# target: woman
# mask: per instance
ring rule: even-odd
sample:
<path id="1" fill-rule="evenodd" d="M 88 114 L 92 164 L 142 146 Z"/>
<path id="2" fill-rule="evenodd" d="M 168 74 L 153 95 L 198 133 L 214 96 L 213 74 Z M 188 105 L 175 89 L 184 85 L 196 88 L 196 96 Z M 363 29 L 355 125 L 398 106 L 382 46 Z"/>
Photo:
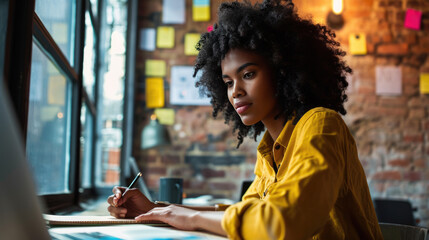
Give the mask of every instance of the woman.
<path id="1" fill-rule="evenodd" d="M 214 110 L 213 115 L 223 112 L 226 123 L 232 123 L 234 131 L 238 130 L 238 147 L 246 136 L 255 137 L 267 129 L 257 149 L 256 177 L 241 202 L 227 207 L 225 211 L 214 211 L 214 207 L 196 208 L 173 205 L 158 205 L 149 201 L 137 190 L 133 190 L 121 197 L 124 188 L 113 188 L 114 194 L 108 200 L 110 206 L 108 210 L 114 217 L 134 217 L 138 220 L 160 220 L 180 229 L 189 230 L 205 230 L 235 239 L 382 239 L 363 169 L 358 158 L 355 142 L 339 113 L 346 114 L 343 104 L 347 98 L 345 91 L 347 84 L 345 75 L 352 71 L 341 59 L 345 54 L 334 39 L 335 35 L 325 27 L 300 18 L 296 13 L 292 1 L 267 0 L 260 4 L 234 2 L 221 4 L 218 15 L 219 21 L 212 32 L 203 34 L 197 48 L 199 52 L 195 67 L 195 74 L 202 69 L 202 76 L 197 84 L 211 99 Z"/>

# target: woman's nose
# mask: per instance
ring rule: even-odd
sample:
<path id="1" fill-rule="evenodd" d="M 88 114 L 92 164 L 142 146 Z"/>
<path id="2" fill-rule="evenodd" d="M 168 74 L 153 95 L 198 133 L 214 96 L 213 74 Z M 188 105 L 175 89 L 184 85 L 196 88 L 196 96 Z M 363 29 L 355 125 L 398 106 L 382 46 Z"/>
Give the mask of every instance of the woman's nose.
<path id="1" fill-rule="evenodd" d="M 232 97 L 235 98 L 241 97 L 245 95 L 245 92 L 239 81 L 235 81 L 234 84 L 232 91 Z"/>

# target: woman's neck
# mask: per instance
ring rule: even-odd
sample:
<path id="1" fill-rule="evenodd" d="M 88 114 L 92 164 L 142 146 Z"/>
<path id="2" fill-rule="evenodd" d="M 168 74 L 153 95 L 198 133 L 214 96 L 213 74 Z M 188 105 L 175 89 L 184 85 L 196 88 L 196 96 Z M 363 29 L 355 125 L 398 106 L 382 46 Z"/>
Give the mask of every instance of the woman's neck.
<path id="1" fill-rule="evenodd" d="M 272 119 L 263 121 L 263 123 L 267 130 L 274 142 L 277 139 L 284 127 L 285 121 L 285 117 L 282 117 L 282 116 L 275 119 L 274 118 Z"/>

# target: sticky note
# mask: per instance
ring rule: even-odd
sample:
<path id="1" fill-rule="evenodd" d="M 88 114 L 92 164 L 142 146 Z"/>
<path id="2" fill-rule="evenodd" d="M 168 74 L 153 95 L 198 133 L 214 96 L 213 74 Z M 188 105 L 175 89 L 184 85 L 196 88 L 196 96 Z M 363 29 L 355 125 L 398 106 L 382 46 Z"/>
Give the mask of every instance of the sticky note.
<path id="1" fill-rule="evenodd" d="M 213 25 L 211 25 L 207 27 L 207 31 L 209 32 L 213 31 L 214 27 L 213 29 Z"/>
<path id="2" fill-rule="evenodd" d="M 163 0 L 162 15 L 162 22 L 165 24 L 181 24 L 185 23 L 185 0 Z"/>
<path id="3" fill-rule="evenodd" d="M 366 35 L 361 33 L 362 34 L 350 34 L 349 37 L 349 43 L 350 53 L 354 55 L 363 55 L 367 54 L 366 39 Z"/>
<path id="4" fill-rule="evenodd" d="M 66 79 L 64 76 L 60 75 L 54 75 L 49 77 L 48 82 L 48 93 L 47 100 L 48 104 L 55 105 L 64 105 L 65 103 L 65 98 L 66 98 L 64 93 L 66 92 Z"/>
<path id="5" fill-rule="evenodd" d="M 51 33 L 53 38 L 57 43 L 62 44 L 67 43 L 69 39 L 68 38 L 69 34 L 68 33 L 68 25 L 64 23 L 53 23 L 52 26 L 52 33 Z"/>
<path id="6" fill-rule="evenodd" d="M 210 4 L 210 0 L 193 0 L 193 5 L 196 6 L 209 6 Z"/>
<path id="7" fill-rule="evenodd" d="M 189 33 L 185 35 L 185 45 L 184 50 L 185 48 L 185 55 L 198 55 L 198 51 L 196 48 L 196 46 L 199 40 L 201 35 L 199 34 L 191 33 Z"/>
<path id="8" fill-rule="evenodd" d="M 192 11 L 193 9 L 193 21 L 209 21 L 210 19 L 210 6 L 193 6 Z"/>
<path id="9" fill-rule="evenodd" d="M 163 78 L 146 78 L 145 92 L 146 96 L 146 107 L 149 108 L 159 108 L 164 106 L 164 83 Z"/>
<path id="10" fill-rule="evenodd" d="M 376 94 L 379 95 L 398 95 L 402 94 L 402 72 L 400 67 L 394 66 L 377 66 L 376 69 Z"/>
<path id="11" fill-rule="evenodd" d="M 175 113 L 174 109 L 166 108 L 158 108 L 156 109 L 155 110 L 155 114 L 157 117 L 160 124 L 169 125 L 173 125 L 175 121 Z"/>
<path id="12" fill-rule="evenodd" d="M 140 34 L 139 49 L 147 51 L 154 51 L 156 47 L 156 32 L 154 28 L 144 28 L 140 30 Z"/>
<path id="13" fill-rule="evenodd" d="M 164 77 L 166 74 L 166 64 L 164 60 L 157 60 L 147 59 L 145 63 L 145 75 L 147 76 L 151 76 Z"/>
<path id="14" fill-rule="evenodd" d="M 418 30 L 420 30 L 421 25 L 422 11 L 420 11 L 413 9 L 408 9 L 406 12 L 405 20 L 404 23 L 404 27 L 411 29 Z"/>
<path id="15" fill-rule="evenodd" d="M 429 73 L 421 73 L 420 78 L 420 93 L 423 94 L 429 94 Z"/>
<path id="16" fill-rule="evenodd" d="M 172 48 L 174 47 L 174 43 L 175 33 L 174 27 L 173 27 L 162 26 L 157 28 L 157 47 L 160 48 Z"/>

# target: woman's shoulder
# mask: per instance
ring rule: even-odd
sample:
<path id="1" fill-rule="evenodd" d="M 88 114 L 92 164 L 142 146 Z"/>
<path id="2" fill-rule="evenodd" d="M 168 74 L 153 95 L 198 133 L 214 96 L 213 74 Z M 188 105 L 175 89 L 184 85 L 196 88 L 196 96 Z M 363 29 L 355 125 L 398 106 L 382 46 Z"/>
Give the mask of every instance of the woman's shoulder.
<path id="1" fill-rule="evenodd" d="M 334 110 L 328 108 L 322 107 L 317 107 L 307 111 L 301 118 L 297 123 L 296 127 L 299 129 L 314 128 L 328 128 L 328 129 L 332 127 L 336 129 L 341 126 L 346 128 L 346 125 L 340 114 Z"/>

